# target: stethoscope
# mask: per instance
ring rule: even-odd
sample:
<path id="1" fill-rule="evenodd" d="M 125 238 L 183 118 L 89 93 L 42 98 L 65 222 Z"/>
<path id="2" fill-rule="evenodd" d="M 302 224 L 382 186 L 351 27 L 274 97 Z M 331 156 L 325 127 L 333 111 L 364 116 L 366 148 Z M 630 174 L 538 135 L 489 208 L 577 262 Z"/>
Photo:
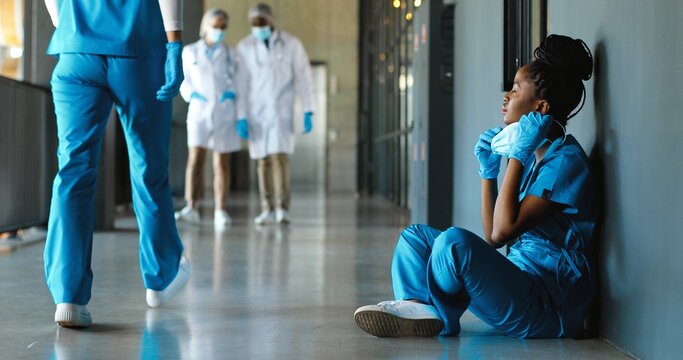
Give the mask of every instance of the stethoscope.
<path id="1" fill-rule="evenodd" d="M 284 46 L 284 42 L 279 31 L 276 31 L 273 40 L 272 44 L 270 44 L 271 49 L 269 50 L 275 51 L 275 48 L 278 43 L 283 46 Z M 261 62 L 259 58 L 257 46 L 253 47 L 254 54 L 254 58 L 256 63 L 259 67 L 263 67 L 265 64 Z M 280 61 L 283 59 L 282 51 L 280 49 L 275 55 L 277 60 Z M 261 40 L 256 39 L 257 43 Z"/>

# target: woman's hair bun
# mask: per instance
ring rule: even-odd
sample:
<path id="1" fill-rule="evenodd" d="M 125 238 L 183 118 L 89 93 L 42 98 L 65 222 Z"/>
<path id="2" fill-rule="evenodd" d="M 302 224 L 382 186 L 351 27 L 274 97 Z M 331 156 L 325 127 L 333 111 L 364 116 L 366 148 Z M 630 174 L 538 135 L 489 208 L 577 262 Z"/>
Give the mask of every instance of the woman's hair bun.
<path id="1" fill-rule="evenodd" d="M 575 76 L 582 80 L 587 80 L 591 78 L 593 67 L 593 60 L 592 55 L 588 47 L 582 40 L 560 35 L 553 34 L 548 36 L 535 51 L 534 55 L 537 61 L 547 64 L 549 66 L 558 68 L 564 72 Z"/>

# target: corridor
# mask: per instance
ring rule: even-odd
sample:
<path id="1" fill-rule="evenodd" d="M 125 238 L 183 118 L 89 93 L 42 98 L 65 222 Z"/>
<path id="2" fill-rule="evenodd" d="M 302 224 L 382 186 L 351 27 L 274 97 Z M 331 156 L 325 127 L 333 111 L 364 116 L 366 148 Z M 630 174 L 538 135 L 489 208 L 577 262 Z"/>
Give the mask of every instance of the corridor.
<path id="1" fill-rule="evenodd" d="M 601 339 L 579 340 L 566 339 L 536 340 L 513 339 L 499 334 L 467 312 L 463 320 L 463 330 L 459 337 L 378 339 L 365 334 L 353 322 L 353 312 L 358 306 L 391 299 L 390 262 L 396 236 L 409 221 L 409 213 L 383 200 L 357 200 L 349 196 L 296 194 L 292 206 L 293 223 L 288 226 L 255 227 L 251 220 L 258 210 L 255 194 L 234 196 L 229 208 L 234 224 L 224 231 L 215 231 L 211 223 L 202 226 L 180 225 L 179 230 L 193 268 L 190 283 L 168 305 L 160 309 L 149 309 L 145 303 L 137 256 L 137 232 L 133 218 L 124 214 L 117 218 L 115 231 L 95 233 L 93 256 L 94 286 L 90 309 L 95 324 L 85 331 L 60 328 L 52 321 L 54 307 L 44 282 L 42 257 L 43 241 L 0 257 L 0 271 L 2 275 L 0 348 L 4 359 L 386 359 L 630 359 Z"/>

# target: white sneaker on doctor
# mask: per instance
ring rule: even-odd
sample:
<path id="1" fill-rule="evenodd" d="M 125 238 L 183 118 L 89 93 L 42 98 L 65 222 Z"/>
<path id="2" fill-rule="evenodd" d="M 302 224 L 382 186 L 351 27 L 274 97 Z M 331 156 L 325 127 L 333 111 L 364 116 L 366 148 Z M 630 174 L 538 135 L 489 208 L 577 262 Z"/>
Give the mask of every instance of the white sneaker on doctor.
<path id="1" fill-rule="evenodd" d="M 258 225 L 263 225 L 272 224 L 275 220 L 275 214 L 271 211 L 264 211 L 254 219 L 255 224 Z"/>
<path id="2" fill-rule="evenodd" d="M 162 306 L 172 298 L 178 291 L 184 287 L 190 278 L 191 266 L 189 261 L 183 255 L 180 260 L 178 272 L 170 284 L 163 290 L 158 291 L 149 289 L 146 292 L 146 300 L 149 307 L 156 308 Z"/>
<path id="3" fill-rule="evenodd" d="M 197 210 L 187 206 L 179 211 L 175 212 L 175 219 L 178 221 L 183 221 L 194 224 L 200 224 L 201 221 L 199 212 Z"/>
<path id="4" fill-rule="evenodd" d="M 284 209 L 278 208 L 276 211 L 275 216 L 277 223 L 282 224 L 286 224 L 290 223 L 290 220 L 288 211 Z"/>
<path id="5" fill-rule="evenodd" d="M 231 222 L 231 219 L 226 210 L 216 210 L 214 214 L 214 225 L 217 227 L 224 227 L 228 226 Z"/>
<path id="6" fill-rule="evenodd" d="M 355 321 L 359 327 L 369 334 L 380 337 L 422 336 L 425 337 L 437 336 L 443 329 L 443 322 L 434 306 L 410 301 L 397 300 L 395 301 L 385 301 L 375 305 L 369 305 L 358 308 L 354 314 Z"/>
<path id="7" fill-rule="evenodd" d="M 55 320 L 56 323 L 63 327 L 67 327 L 82 328 L 92 326 L 92 321 L 91 316 L 85 305 L 80 305 L 69 303 L 61 303 L 56 305 Z"/>

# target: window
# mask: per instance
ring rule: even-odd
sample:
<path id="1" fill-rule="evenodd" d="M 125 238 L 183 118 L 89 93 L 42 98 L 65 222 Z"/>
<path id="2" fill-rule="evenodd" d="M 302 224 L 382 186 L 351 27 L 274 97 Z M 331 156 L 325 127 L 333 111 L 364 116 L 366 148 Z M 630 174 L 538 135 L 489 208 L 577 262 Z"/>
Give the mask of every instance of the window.
<path id="1" fill-rule="evenodd" d="M 503 36 L 504 46 L 503 72 L 502 91 L 506 91 L 511 88 L 517 69 L 524 65 L 529 63 L 533 58 L 533 51 L 547 35 L 547 0 L 504 0 L 504 32 Z"/>
<path id="2" fill-rule="evenodd" d="M 24 0 L 0 0 L 0 75 L 14 79 L 21 80 L 22 74 L 24 45 L 23 36 L 24 36 L 23 29 L 24 24 L 23 19 Z"/>

